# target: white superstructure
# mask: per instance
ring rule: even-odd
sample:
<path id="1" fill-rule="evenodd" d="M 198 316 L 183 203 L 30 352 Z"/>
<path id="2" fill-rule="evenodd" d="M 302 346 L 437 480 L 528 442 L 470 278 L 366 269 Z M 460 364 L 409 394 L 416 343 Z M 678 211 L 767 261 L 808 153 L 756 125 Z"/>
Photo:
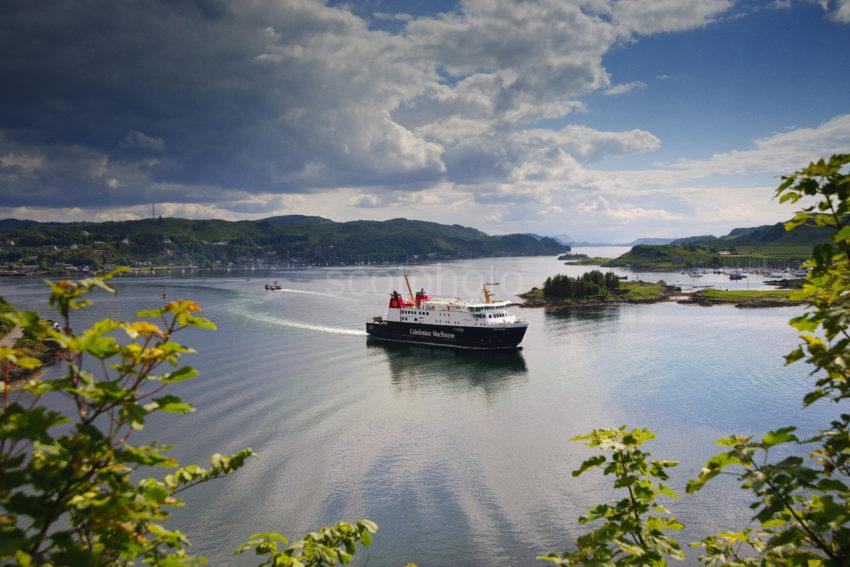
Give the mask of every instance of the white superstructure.
<path id="1" fill-rule="evenodd" d="M 478 327 L 511 325 L 521 323 L 518 318 L 507 310 L 511 303 L 507 301 L 495 301 L 491 303 L 455 298 L 429 298 L 398 308 L 389 308 L 387 315 L 387 321 L 393 321 L 424 324 Z"/>
<path id="2" fill-rule="evenodd" d="M 496 327 L 527 326 L 527 322 L 520 320 L 506 309 L 513 304 L 507 301 L 495 301 L 488 284 L 483 285 L 484 300 L 470 300 L 458 298 L 432 298 L 422 289 L 414 295 L 406 274 L 405 281 L 410 299 L 405 299 L 395 291 L 391 299 L 386 319 L 387 321 L 417 324 L 464 327 Z"/>

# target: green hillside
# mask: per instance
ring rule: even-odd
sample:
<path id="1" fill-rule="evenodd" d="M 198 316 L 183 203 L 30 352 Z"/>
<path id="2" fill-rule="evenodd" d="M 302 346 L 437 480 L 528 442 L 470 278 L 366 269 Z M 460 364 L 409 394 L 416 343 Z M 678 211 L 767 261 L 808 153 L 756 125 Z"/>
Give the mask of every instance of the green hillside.
<path id="1" fill-rule="evenodd" d="M 828 240 L 832 231 L 827 227 L 804 226 L 792 231 L 786 231 L 782 222 L 772 225 L 733 229 L 729 234 L 719 237 L 709 235 L 689 237 L 675 240 L 668 245 L 639 245 L 617 258 L 604 263 L 611 268 L 629 266 L 636 269 L 663 271 L 694 267 L 741 267 L 766 265 L 780 267 L 795 266 L 811 256 L 812 248 L 817 244 Z"/>
<path id="2" fill-rule="evenodd" d="M 719 237 L 710 236 L 692 237 L 672 241 L 670 245 L 680 245 L 686 243 L 692 245 L 707 245 L 720 249 L 737 250 L 743 252 L 765 248 L 774 248 L 778 251 L 782 248 L 789 250 L 802 248 L 805 254 L 810 252 L 812 246 L 828 240 L 831 233 L 830 227 L 802 226 L 793 231 L 786 231 L 783 223 L 745 228 L 734 228 L 729 234 Z"/>
<path id="3" fill-rule="evenodd" d="M 570 249 L 550 238 L 537 239 L 526 235 L 491 236 L 473 228 L 399 218 L 386 221 L 366 221 L 336 222 L 320 217 L 293 215 L 251 221 L 197 220 L 166 218 L 96 223 L 43 223 L 12 219 L 0 220 L 0 262 L 6 270 L 46 270 L 89 266 L 94 269 L 110 265 L 219 267 L 228 265 L 273 266 L 296 265 L 342 265 L 366 263 L 393 263 L 413 260 L 496 256 L 556 254 Z"/>

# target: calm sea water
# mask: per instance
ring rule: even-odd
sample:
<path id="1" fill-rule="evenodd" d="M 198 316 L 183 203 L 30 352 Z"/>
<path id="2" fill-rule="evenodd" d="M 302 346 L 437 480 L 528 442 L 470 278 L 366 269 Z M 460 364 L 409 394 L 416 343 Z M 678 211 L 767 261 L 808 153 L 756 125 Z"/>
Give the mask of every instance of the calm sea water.
<path id="1" fill-rule="evenodd" d="M 139 309 L 159 304 L 161 294 L 198 300 L 220 331 L 187 333 L 183 339 L 200 351 L 189 360 L 203 372 L 201 378 L 178 385 L 176 393 L 198 406 L 194 415 L 155 418 L 138 438 L 170 442 L 181 461 L 206 463 L 210 454 L 251 447 L 261 455 L 233 477 L 199 487 L 188 495 L 189 507 L 175 512 L 173 524 L 187 532 L 197 553 L 209 556 L 211 565 L 251 564 L 250 557 L 235 558 L 231 551 L 251 533 L 274 529 L 294 538 L 325 523 L 367 517 L 381 525 L 372 548 L 358 556 L 360 565 L 537 565 L 536 554 L 564 549 L 582 531 L 576 518 L 592 504 L 613 496 L 608 482 L 593 473 L 575 480 L 568 473 L 591 453 L 568 438 L 598 428 L 624 424 L 654 428 L 659 438 L 650 445 L 657 456 L 681 460 L 671 484 L 684 494 L 684 484 L 716 450 L 712 441 L 731 432 L 758 433 L 793 422 L 808 431 L 826 422 L 833 409 L 827 406 L 800 410 L 809 382 L 805 365 L 783 366 L 782 355 L 795 346 L 795 333 L 785 324 L 797 309 L 744 310 L 726 306 L 706 308 L 673 304 L 633 305 L 578 311 L 516 309 L 530 324 L 521 352 L 474 353 L 367 342 L 362 323 L 371 315 L 384 314 L 389 292 L 403 285 L 397 267 L 291 271 L 248 276 L 240 272 L 223 276 L 120 278 L 117 296 L 98 295 L 95 307 L 80 314 L 77 327 L 104 316 L 129 319 Z M 543 257 L 469 260 L 409 268 L 412 283 L 435 294 L 479 296 L 481 283 L 496 278 L 500 297 L 511 298 L 557 272 L 578 273 L 590 268 L 565 266 L 554 258 Z M 749 517 L 745 492 L 720 482 L 694 497 L 684 496 L 669 506 L 689 528 L 680 536 L 684 543 L 725 528 L 742 527 Z M 35 280 L 0 280 L 0 292 L 18 306 L 46 311 L 44 286 Z M 760 281 L 731 282 L 707 275 L 699 284 L 732 287 L 760 286 Z M 688 285 L 687 275 L 629 275 Z M 261 284 L 277 279 L 285 290 L 265 293 Z"/>

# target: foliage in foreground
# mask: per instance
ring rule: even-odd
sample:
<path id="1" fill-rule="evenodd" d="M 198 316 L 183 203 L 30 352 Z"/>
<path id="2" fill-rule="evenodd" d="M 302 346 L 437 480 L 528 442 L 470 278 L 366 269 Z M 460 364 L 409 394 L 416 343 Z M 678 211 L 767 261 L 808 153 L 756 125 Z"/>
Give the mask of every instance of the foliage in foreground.
<path id="1" fill-rule="evenodd" d="M 577 437 L 573 441 L 585 441 L 588 447 L 601 449 L 603 454 L 588 458 L 572 475 L 578 476 L 591 469 L 602 468 L 604 474 L 614 476 L 614 486 L 625 490 L 626 494 L 618 501 L 595 506 L 579 519 L 580 525 L 602 520 L 600 527 L 578 538 L 575 551 L 563 554 L 552 554 L 539 558 L 560 565 L 586 564 L 591 565 L 604 565 L 608 564 L 631 565 L 659 564 L 667 555 L 680 559 L 684 556 L 676 540 L 667 535 L 667 531 L 683 529 L 683 525 L 667 510 L 656 501 L 660 495 L 677 498 L 676 493 L 660 481 L 668 481 L 667 469 L 677 466 L 675 461 L 650 460 L 650 455 L 638 447 L 656 436 L 646 428 L 628 431 L 623 427 L 618 429 L 596 430 L 589 434 Z"/>
<path id="2" fill-rule="evenodd" d="M 850 155 L 835 155 L 785 177 L 776 192 L 780 202 L 818 201 L 806 207 L 785 226 L 788 231 L 803 226 L 828 227 L 834 232 L 830 242 L 817 245 L 807 265 L 811 268 L 803 289 L 791 295 L 808 302 L 806 313 L 789 321 L 801 334 L 801 345 L 785 357 L 787 365 L 803 359 L 813 367 L 814 387 L 802 400 L 806 407 L 820 400 L 832 401 L 845 411 L 813 436 L 801 439 L 793 426 L 783 427 L 759 437 L 732 435 L 716 442 L 726 449 L 709 460 L 698 477 L 687 484 L 687 493 L 695 493 L 720 474 L 732 475 L 753 498 L 751 508 L 756 512 L 750 525 L 737 530 L 723 531 L 691 545 L 702 549 L 701 562 L 712 567 L 722 565 L 763 565 L 850 566 L 850 413 L 845 410 L 850 394 L 850 193 L 850 176 L 846 173 Z M 680 547 L 666 532 L 684 527 L 654 501 L 661 494 L 671 495 L 666 487 L 652 479 L 666 480 L 664 461 L 654 461 L 637 446 L 654 436 L 647 430 L 628 431 L 624 428 L 599 430 L 575 439 L 588 441 L 588 446 L 600 448 L 604 453 L 587 459 L 573 475 L 598 467 L 615 478 L 614 488 L 624 489 L 628 495 L 614 503 L 595 506 L 579 522 L 602 522 L 602 526 L 578 538 L 573 551 L 546 555 L 538 558 L 561 565 L 666 565 L 667 559 L 683 559 Z M 783 458 L 772 458 L 779 446 Z"/>
<path id="3" fill-rule="evenodd" d="M 215 330 L 215 324 L 197 314 L 200 308 L 192 301 L 173 301 L 160 308 L 138 313 L 139 321 L 127 322 L 106 319 L 75 335 L 72 328 L 71 313 L 92 303 L 87 296 L 95 287 L 112 292 L 107 282 L 110 276 L 51 283 L 50 305 L 62 315 L 63 331 L 46 326 L 35 313 L 11 311 L 2 315 L 9 323 L 21 327 L 26 334 L 59 343 L 67 370 L 62 377 L 51 380 L 32 379 L 16 392 L 10 388 L 9 373 L 12 366 L 35 368 L 40 362 L 16 347 L 0 347 L 3 380 L 0 425 L 0 559 L 6 564 L 31 565 L 124 565 L 137 561 L 163 566 L 198 565 L 206 560 L 188 555 L 185 535 L 165 525 L 170 509 L 184 504 L 178 495 L 193 486 L 233 474 L 255 454 L 249 448 L 229 456 L 214 454 L 207 469 L 196 465 L 181 466 L 167 454 L 169 447 L 155 443 L 131 445 L 131 435 L 144 427 L 147 418 L 159 412 L 185 414 L 195 409 L 167 390 L 170 385 L 197 377 L 196 369 L 181 364 L 180 358 L 193 350 L 173 340 L 176 333 L 188 328 Z M 378 526 L 364 519 L 354 524 L 342 523 L 323 528 L 290 545 L 279 533 L 253 535 L 237 552 L 251 549 L 264 559 L 262 565 L 321 566 L 349 562 L 359 542 L 367 546 Z M 46 396 L 66 398 L 73 409 L 68 415 L 45 404 Z M 142 473 L 153 475 L 157 468 L 171 471 L 167 474 L 140 478 Z"/>

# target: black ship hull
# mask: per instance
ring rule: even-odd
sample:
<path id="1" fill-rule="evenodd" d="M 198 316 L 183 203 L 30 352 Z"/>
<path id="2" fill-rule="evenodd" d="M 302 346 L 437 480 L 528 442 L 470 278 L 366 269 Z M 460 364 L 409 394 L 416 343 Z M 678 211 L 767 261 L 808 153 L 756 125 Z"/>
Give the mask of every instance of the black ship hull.
<path id="1" fill-rule="evenodd" d="M 370 337 L 391 341 L 434 345 L 458 348 L 487 350 L 508 349 L 516 349 L 523 338 L 527 328 L 525 325 L 501 327 L 458 327 L 431 325 L 426 325 L 404 322 L 383 321 L 379 322 L 366 322 L 366 332 Z"/>

